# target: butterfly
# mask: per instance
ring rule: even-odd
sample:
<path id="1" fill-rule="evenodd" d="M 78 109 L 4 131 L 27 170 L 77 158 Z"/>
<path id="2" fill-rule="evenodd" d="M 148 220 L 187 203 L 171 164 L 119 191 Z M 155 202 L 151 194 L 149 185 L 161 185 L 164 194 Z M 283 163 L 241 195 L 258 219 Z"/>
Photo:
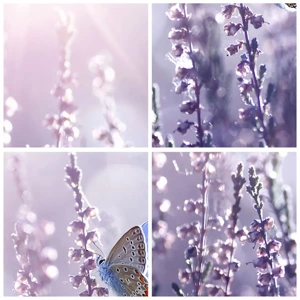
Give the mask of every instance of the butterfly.
<path id="1" fill-rule="evenodd" d="M 295 3 L 277 3 L 279 4 L 274 4 L 277 6 L 291 12 L 295 12 L 297 7 L 297 4 Z"/>
<path id="2" fill-rule="evenodd" d="M 297 4 L 295 3 L 285 3 L 285 5 L 286 5 L 290 8 L 296 9 L 297 8 Z"/>
<path id="3" fill-rule="evenodd" d="M 142 274 L 146 271 L 147 240 L 148 238 L 146 233 L 144 237 L 143 231 L 148 234 L 147 222 L 141 226 L 135 226 L 128 230 L 119 240 L 112 249 L 105 260 L 101 255 L 96 260 L 96 264 L 98 267 L 98 271 L 101 278 L 116 295 L 121 296 L 139 296 L 148 297 L 148 281 L 145 275 Z"/>

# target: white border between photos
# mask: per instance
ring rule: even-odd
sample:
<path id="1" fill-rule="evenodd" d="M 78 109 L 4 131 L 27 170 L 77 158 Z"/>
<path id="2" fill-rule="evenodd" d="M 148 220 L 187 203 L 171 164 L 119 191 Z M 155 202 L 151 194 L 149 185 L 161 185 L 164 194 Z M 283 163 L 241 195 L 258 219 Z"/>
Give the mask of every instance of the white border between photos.
<path id="1" fill-rule="evenodd" d="M 2 207 L 0 208 L 1 232 L 1 246 L 0 254 L 1 262 L 4 261 L 3 248 L 4 213 L 3 209 L 4 197 L 4 191 L 3 186 L 4 180 L 3 176 L 4 164 L 4 153 L 22 152 L 27 153 L 46 152 L 61 152 L 66 153 L 71 151 L 78 152 L 87 152 L 85 153 L 97 152 L 101 153 L 106 152 L 126 152 L 130 153 L 141 152 L 148 152 L 148 207 L 149 237 L 152 236 L 152 184 L 152 152 L 189 152 L 193 150 L 186 148 L 151 148 L 152 138 L 152 129 L 150 123 L 152 116 L 152 100 L 151 102 L 152 86 L 152 4 L 156 4 L 169 3 L 166 1 L 147 1 L 143 0 L 137 1 L 117 1 L 113 0 L 107 1 L 97 0 L 99 1 L 92 0 L 88 3 L 115 3 L 128 4 L 135 3 L 148 4 L 148 88 L 149 92 L 148 97 L 148 147 L 132 148 L 85 148 L 36 148 L 4 148 L 1 140 L 1 152 L 0 165 L 1 169 L 0 178 L 1 182 L 0 187 L 2 187 L 1 194 L 1 201 Z M 295 148 L 274 148 L 270 149 L 266 148 L 219 148 L 193 149 L 200 152 L 257 152 L 290 152 L 297 153 L 296 164 L 297 162 L 297 175 L 299 175 L 300 166 L 299 151 L 299 147 Z M 0 66 L 1 70 L 0 81 L 0 90 L 3 96 L 3 34 L 4 30 L 3 17 L 3 4 L 16 3 L 23 3 L 27 0 L 18 0 L 14 1 L 3 1 L 0 5 L 0 20 L 1 25 L 0 34 L 1 45 L 0 50 Z M 152 251 L 149 251 L 148 257 L 149 259 L 149 295 L 151 298 L 152 292 L 152 268 L 151 264 L 152 260 Z M 48 3 L 84 3 L 84 1 L 52 1 L 30 1 L 26 2 L 39 4 Z M 218 1 L 177 1 L 180 3 L 227 3 Z M 2 275 L 0 282 L 0 295 L 3 296 L 4 290 L 3 286 L 4 280 Z M 297 60 L 297 87 L 300 84 L 298 62 Z M 299 41 L 299 18 L 297 15 L 297 41 Z M 1 123 L 3 123 L 3 105 L 0 105 L 1 119 Z M 174 299 L 175 296 L 167 297 L 155 297 L 155 299 Z M 297 207 L 297 222 L 300 215 L 300 203 Z M 297 120 L 300 115 L 300 106 L 298 103 L 297 110 Z M 299 280 L 297 275 L 297 293 L 299 297 Z M 300 122 L 297 122 L 297 129 L 298 137 L 300 130 Z M 246 3 L 261 3 L 261 1 L 254 0 Z M 296 186 L 296 194 L 299 199 L 299 188 Z M 3 263 L 2 262 L 0 271 L 4 275 Z M 150 237 L 149 241 L 149 250 L 151 247 L 152 241 Z M 285 299 L 295 299 L 295 297 L 285 297 Z M 299 267 L 299 254 L 296 261 Z M 51 299 L 54 297 L 43 297 L 43 299 Z M 271 1 L 262 1 L 265 3 L 274 3 Z M 229 299 L 236 299 L 236 297 L 226 297 Z M 297 229 L 299 236 L 299 223 Z M 299 50 L 297 46 L 297 57 Z M 192 299 L 197 297 L 188 297 Z M 0 136 L 3 136 L 2 131 Z M 300 177 L 297 181 L 300 182 Z"/>

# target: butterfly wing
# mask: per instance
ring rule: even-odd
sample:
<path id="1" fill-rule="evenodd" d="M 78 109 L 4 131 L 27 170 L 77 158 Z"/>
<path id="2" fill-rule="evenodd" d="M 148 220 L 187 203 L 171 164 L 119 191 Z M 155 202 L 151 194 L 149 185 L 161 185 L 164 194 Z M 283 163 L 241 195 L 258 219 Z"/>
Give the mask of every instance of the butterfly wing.
<path id="1" fill-rule="evenodd" d="M 147 221 L 141 225 L 142 230 L 143 234 L 144 234 L 146 247 L 148 253 L 148 221 Z"/>
<path id="2" fill-rule="evenodd" d="M 115 264 L 111 266 L 110 271 L 112 276 L 115 280 L 111 282 L 111 286 L 118 296 L 135 296 L 148 297 L 148 282 L 146 277 L 136 268 L 132 266 L 128 266 L 121 264 Z"/>
<path id="3" fill-rule="evenodd" d="M 146 252 L 145 239 L 141 229 L 139 226 L 133 227 L 124 234 L 115 245 L 110 252 L 106 260 L 106 263 L 109 267 L 115 265 L 121 265 L 129 267 L 131 266 L 138 270 L 140 273 L 144 273 L 146 262 Z"/>
<path id="4" fill-rule="evenodd" d="M 147 251 L 149 251 L 148 246 L 148 221 L 147 221 L 141 225 L 142 231 L 144 235 L 145 239 L 146 253 L 146 254 L 150 252 Z M 148 279 L 148 264 L 146 264 L 146 268 L 144 274 Z M 147 258 L 146 261 L 148 261 Z"/>
<path id="5" fill-rule="evenodd" d="M 279 3 L 275 4 L 275 5 L 290 12 L 295 12 L 297 8 L 297 4 L 295 3 Z"/>

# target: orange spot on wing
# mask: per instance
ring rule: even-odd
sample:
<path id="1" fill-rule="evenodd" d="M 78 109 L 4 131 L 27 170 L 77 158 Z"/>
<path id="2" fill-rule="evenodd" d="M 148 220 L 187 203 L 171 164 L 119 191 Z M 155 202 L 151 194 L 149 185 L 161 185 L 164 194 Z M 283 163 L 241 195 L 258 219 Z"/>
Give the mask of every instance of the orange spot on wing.
<path id="1" fill-rule="evenodd" d="M 144 291 L 143 297 L 148 297 L 148 284 L 146 284 L 145 287 L 145 293 Z"/>

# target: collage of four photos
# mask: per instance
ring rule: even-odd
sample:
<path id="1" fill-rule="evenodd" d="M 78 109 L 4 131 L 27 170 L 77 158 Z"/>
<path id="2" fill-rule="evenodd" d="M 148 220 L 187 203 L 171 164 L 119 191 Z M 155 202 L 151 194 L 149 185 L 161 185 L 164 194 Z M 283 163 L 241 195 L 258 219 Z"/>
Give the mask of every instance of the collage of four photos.
<path id="1" fill-rule="evenodd" d="M 249 3 L 125 3 L 8 3 L 3 4 L 3 147 L 3 296 L 141 296 L 145 297 L 210 296 L 267 296 L 272 297 L 297 296 L 297 109 L 296 100 L 297 4 Z"/>

